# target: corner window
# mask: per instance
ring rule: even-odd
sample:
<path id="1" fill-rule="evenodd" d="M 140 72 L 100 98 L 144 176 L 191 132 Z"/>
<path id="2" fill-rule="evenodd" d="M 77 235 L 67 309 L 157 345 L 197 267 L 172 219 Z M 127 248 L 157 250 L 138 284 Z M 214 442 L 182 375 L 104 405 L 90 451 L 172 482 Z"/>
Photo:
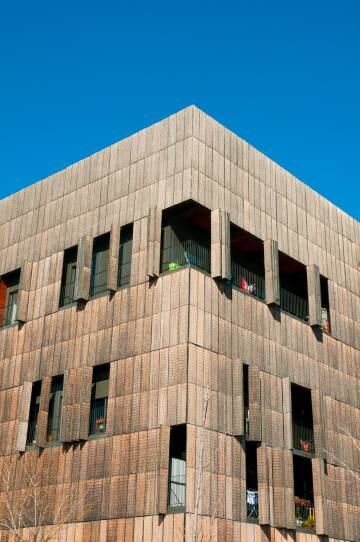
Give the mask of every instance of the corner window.
<path id="1" fill-rule="evenodd" d="M 2 276 L 0 279 L 0 325 L 7 325 L 16 322 L 17 318 L 20 277 L 20 269 Z"/>
<path id="2" fill-rule="evenodd" d="M 106 429 L 108 396 L 109 378 L 109 373 L 110 369 L 109 364 L 107 364 L 94 367 L 93 373 L 91 397 L 90 412 L 89 434 L 94 435 L 104 433 Z"/>
<path id="3" fill-rule="evenodd" d="M 108 233 L 94 239 L 93 246 L 93 250 L 91 270 L 90 291 L 90 297 L 106 291 L 108 287 L 108 270 L 109 250 L 110 234 Z"/>
<path id="4" fill-rule="evenodd" d="M 64 255 L 62 276 L 60 298 L 60 307 L 70 303 L 74 301 L 74 293 L 76 276 L 77 262 L 77 254 L 78 248 L 76 246 L 65 250 Z"/>
<path id="5" fill-rule="evenodd" d="M 131 266 L 132 249 L 133 233 L 133 225 L 129 224 L 121 228 L 120 235 L 119 259 L 118 276 L 118 286 L 121 287 L 126 286 L 130 284 Z"/>
<path id="6" fill-rule="evenodd" d="M 61 414 L 62 410 L 63 392 L 63 376 L 61 375 L 52 378 L 51 387 L 49 406 L 48 417 L 47 440 L 49 442 L 54 442 L 59 441 L 60 435 Z"/>
<path id="7" fill-rule="evenodd" d="M 170 432 L 169 469 L 169 485 L 168 506 L 170 512 L 180 511 L 184 511 L 185 507 L 186 487 L 186 425 L 172 426 Z"/>
<path id="8" fill-rule="evenodd" d="M 27 438 L 27 445 L 35 445 L 36 443 L 37 427 L 37 423 L 40 403 L 41 385 L 41 380 L 33 383 L 30 405 Z"/>

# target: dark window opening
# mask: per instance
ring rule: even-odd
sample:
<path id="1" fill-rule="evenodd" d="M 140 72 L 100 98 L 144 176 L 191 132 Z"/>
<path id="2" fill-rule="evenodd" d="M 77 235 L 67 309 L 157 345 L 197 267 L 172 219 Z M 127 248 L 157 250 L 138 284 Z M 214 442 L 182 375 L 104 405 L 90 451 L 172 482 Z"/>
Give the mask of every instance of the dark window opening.
<path id="1" fill-rule="evenodd" d="M 0 325 L 7 325 L 17 321 L 17 314 L 19 293 L 20 275 L 20 270 L 17 270 L 2 276 L 0 280 Z"/>
<path id="2" fill-rule="evenodd" d="M 315 528 L 315 514 L 313 488 L 312 465 L 311 459 L 301 457 L 294 455 L 293 458 L 294 486 L 295 514 L 296 527 Z"/>
<path id="3" fill-rule="evenodd" d="M 60 437 L 61 414 L 62 410 L 63 392 L 63 376 L 61 375 L 52 378 L 50 396 L 48 415 L 47 440 L 49 442 L 55 442 L 59 441 Z"/>
<path id="4" fill-rule="evenodd" d="M 245 436 L 249 436 L 249 369 L 248 365 L 244 364 L 243 367 L 243 389 L 244 411 L 244 426 Z"/>
<path id="5" fill-rule="evenodd" d="M 185 507 L 186 489 L 186 425 L 181 425 L 177 426 L 171 427 L 170 434 L 169 467 L 169 492 L 168 505 L 170 512 L 179 511 L 184 511 Z"/>
<path id="6" fill-rule="evenodd" d="M 31 445 L 36 444 L 37 423 L 40 403 L 41 385 L 41 381 L 36 381 L 38 382 L 33 383 L 32 390 L 30 405 L 29 418 L 28 424 L 27 439 L 27 445 Z"/>
<path id="7" fill-rule="evenodd" d="M 107 233 L 94 239 L 93 248 L 90 287 L 90 295 L 93 296 L 97 294 L 105 292 L 108 288 L 108 268 L 109 252 L 110 234 Z"/>
<path id="8" fill-rule="evenodd" d="M 291 386 L 292 414 L 293 438 L 293 448 L 303 453 L 310 454 L 314 454 L 315 450 L 314 442 L 313 419 L 311 393 L 309 389 L 293 384 Z"/>
<path id="9" fill-rule="evenodd" d="M 126 286 L 130 284 L 131 266 L 132 249 L 133 233 L 133 224 L 129 224 L 121 228 L 120 237 L 119 257 L 118 278 L 118 286 L 121 287 Z"/>
<path id="10" fill-rule="evenodd" d="M 258 481 L 257 458 L 257 449 L 261 444 L 258 442 L 245 442 L 246 460 L 246 480 L 247 502 L 247 517 L 251 519 L 257 520 L 259 516 L 258 493 Z"/>
<path id="11" fill-rule="evenodd" d="M 328 288 L 328 279 L 323 276 L 320 276 L 321 298 L 321 308 L 322 328 L 326 333 L 330 333 L 331 329 L 330 318 L 329 293 Z"/>
<path id="12" fill-rule="evenodd" d="M 91 395 L 89 433 L 91 435 L 104 433 L 106 430 L 107 408 L 108 402 L 109 374 L 110 368 L 108 363 L 107 364 L 94 367 L 93 374 Z"/>
<path id="13" fill-rule="evenodd" d="M 308 295 L 306 267 L 299 262 L 279 251 L 279 264 L 280 286 L 280 303 L 282 310 L 305 321 L 309 321 Z"/>
<path id="14" fill-rule="evenodd" d="M 79 247 L 75 246 L 65 250 L 64 254 L 62 275 L 60 295 L 60 306 L 63 306 L 73 302 L 74 300 L 75 282 L 76 278 L 77 260 L 77 256 L 78 248 Z"/>
<path id="15" fill-rule="evenodd" d="M 204 271 L 210 273 L 211 220 L 211 214 L 209 210 L 193 202 L 187 202 L 163 211 L 162 226 L 161 251 L 161 272 L 177 269 L 186 266 L 192 266 Z"/>
<path id="16" fill-rule="evenodd" d="M 261 299 L 265 299 L 265 282 L 264 259 L 264 247 L 262 241 L 249 233 L 236 226 L 231 223 L 231 267 L 232 281 L 233 285 L 241 289 L 242 292 L 253 295 Z"/>

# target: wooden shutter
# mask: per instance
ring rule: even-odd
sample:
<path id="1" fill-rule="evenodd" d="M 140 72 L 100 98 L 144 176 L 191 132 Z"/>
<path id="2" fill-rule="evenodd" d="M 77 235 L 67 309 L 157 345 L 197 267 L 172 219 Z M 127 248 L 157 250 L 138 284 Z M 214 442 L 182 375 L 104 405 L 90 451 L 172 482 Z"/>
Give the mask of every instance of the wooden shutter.
<path id="1" fill-rule="evenodd" d="M 36 440 L 39 447 L 44 447 L 47 441 L 48 414 L 50 396 L 51 386 L 51 377 L 46 377 L 42 379 L 39 410 L 37 421 L 37 436 Z"/>
<path id="2" fill-rule="evenodd" d="M 259 525 L 270 525 L 270 466 L 272 461 L 271 448 L 263 444 L 257 448 L 257 458 L 258 480 L 259 513 Z"/>
<path id="3" fill-rule="evenodd" d="M 89 430 L 90 406 L 91 400 L 91 387 L 92 383 L 93 367 L 83 367 L 82 371 L 81 388 L 80 405 L 79 424 L 80 422 L 79 439 L 82 440 L 88 440 Z"/>
<path id="4" fill-rule="evenodd" d="M 159 276 L 160 272 L 160 256 L 161 234 L 162 217 L 162 213 L 161 209 L 157 208 L 151 208 L 148 217 L 148 248 L 147 259 L 148 261 L 147 266 L 148 272 L 148 276 L 153 278 Z"/>
<path id="5" fill-rule="evenodd" d="M 230 222 L 229 213 L 218 209 L 211 211 L 211 276 L 214 278 L 231 279 L 231 265 L 230 242 Z"/>
<path id="6" fill-rule="evenodd" d="M 282 393 L 283 403 L 284 437 L 284 444 L 285 448 L 291 450 L 293 446 L 292 423 L 292 414 L 291 391 L 291 383 L 289 377 L 287 377 L 282 379 Z"/>
<path id="7" fill-rule="evenodd" d="M 249 382 L 249 432 L 248 439 L 254 441 L 261 441 L 261 401 L 260 378 L 260 374 L 258 368 L 249 366 L 248 378 Z"/>
<path id="8" fill-rule="evenodd" d="M 77 261 L 77 268 L 75 286 L 74 299 L 78 301 L 87 301 L 89 298 L 90 278 L 91 272 L 92 243 L 92 238 L 88 235 L 81 238 L 78 248 Z"/>
<path id="9" fill-rule="evenodd" d="M 316 264 L 312 264 L 307 266 L 306 270 L 307 272 L 307 285 L 308 289 L 309 311 L 309 324 L 312 326 L 320 326 L 322 322 L 321 305 L 321 294 L 320 275 L 319 268 Z"/>
<path id="10" fill-rule="evenodd" d="M 278 247 L 278 243 L 274 240 L 266 240 L 264 243 L 264 253 L 265 275 L 265 279 L 266 303 L 269 305 L 275 304 L 276 305 L 280 305 L 280 289 L 279 268 Z"/>
<path id="11" fill-rule="evenodd" d="M 232 361 L 233 372 L 232 385 L 232 411 L 233 413 L 232 434 L 237 436 L 244 435 L 244 408 L 243 385 L 243 363 L 238 359 Z"/>
<path id="12" fill-rule="evenodd" d="M 22 388 L 18 414 L 18 428 L 17 443 L 16 447 L 18 451 L 25 451 L 27 437 L 29 417 L 31 399 L 32 391 L 32 382 L 24 381 Z"/>
<path id="13" fill-rule="evenodd" d="M 148 266 L 149 264 L 148 259 L 149 237 L 148 233 L 149 221 L 149 217 L 145 217 L 134 222 L 133 229 L 132 258 L 130 284 L 131 286 L 143 283 L 147 280 L 148 274 Z"/>
<path id="14" fill-rule="evenodd" d="M 120 227 L 117 225 L 113 225 L 111 229 L 110 235 L 109 248 L 108 265 L 107 286 L 108 290 L 115 292 L 118 286 L 118 273 L 119 257 L 120 235 Z"/>
<path id="15" fill-rule="evenodd" d="M 324 463 L 322 459 L 318 458 L 314 458 L 312 461 L 313 487 L 314 493 L 314 499 L 316 523 L 316 535 L 327 535 L 328 533 L 327 517 L 326 500 L 326 492 L 324 476 Z"/>
<path id="16" fill-rule="evenodd" d="M 158 514 L 166 514 L 168 509 L 168 486 L 169 464 L 170 431 L 170 426 L 161 425 L 159 432 L 159 451 L 158 474 L 158 490 L 157 494 L 158 506 Z"/>
<path id="17" fill-rule="evenodd" d="M 27 261 L 24 261 L 21 269 L 20 276 L 19 292 L 18 299 L 17 320 L 20 322 L 26 322 L 27 319 L 28 305 L 31 281 L 32 263 Z"/>
<path id="18" fill-rule="evenodd" d="M 323 393 L 318 389 L 316 388 L 311 390 L 312 411 L 313 415 L 314 440 L 315 450 L 315 455 L 320 458 L 326 457 L 327 444 L 326 441 L 326 411 L 324 403 L 324 398 Z"/>

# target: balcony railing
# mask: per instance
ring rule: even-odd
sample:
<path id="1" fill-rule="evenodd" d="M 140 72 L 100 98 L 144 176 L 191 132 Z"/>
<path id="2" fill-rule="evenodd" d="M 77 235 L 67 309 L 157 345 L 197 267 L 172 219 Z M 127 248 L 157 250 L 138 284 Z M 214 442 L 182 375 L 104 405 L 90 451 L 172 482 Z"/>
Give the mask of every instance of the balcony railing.
<path id="1" fill-rule="evenodd" d="M 47 441 L 50 442 L 58 442 L 60 439 L 60 432 L 61 416 L 56 416 L 58 417 L 53 417 L 49 418 L 48 422 Z"/>
<path id="2" fill-rule="evenodd" d="M 311 501 L 294 496 L 295 508 L 295 522 L 297 527 L 303 527 L 305 528 L 314 529 L 316 524 L 315 511 L 314 505 Z"/>
<path id="3" fill-rule="evenodd" d="M 37 423 L 37 420 L 30 420 L 28 423 L 27 442 L 26 440 L 27 445 L 31 445 L 36 444 Z"/>
<path id="4" fill-rule="evenodd" d="M 259 518 L 259 508 L 258 491 L 256 490 L 247 489 L 247 516 L 248 518 L 257 519 Z"/>
<path id="5" fill-rule="evenodd" d="M 60 306 L 63 306 L 73 302 L 74 301 L 75 281 L 76 280 L 69 282 L 68 282 L 61 285 L 60 296 Z"/>
<path id="6" fill-rule="evenodd" d="M 193 266 L 206 272 L 210 273 L 210 247 L 195 240 L 190 239 L 173 245 L 162 248 L 161 259 L 161 273 L 170 270 L 174 270 L 186 266 Z"/>
<path id="7" fill-rule="evenodd" d="M 106 420 L 107 410 L 106 405 L 94 408 L 93 406 L 90 411 L 90 415 L 89 434 L 93 435 L 94 434 L 100 434 L 106 432 Z"/>
<path id="8" fill-rule="evenodd" d="M 103 292 L 107 290 L 108 269 L 104 269 L 104 270 L 94 273 L 91 274 L 90 285 L 90 296 L 94 296 L 95 295 Z"/>
<path id="9" fill-rule="evenodd" d="M 265 278 L 260 274 L 249 270 L 240 264 L 236 262 L 232 262 L 231 267 L 232 281 L 233 285 L 239 288 L 244 292 L 255 296 L 260 299 L 265 299 Z"/>
<path id="10" fill-rule="evenodd" d="M 186 486 L 186 474 L 180 474 L 178 475 L 171 475 L 169 483 L 169 509 L 175 509 L 182 508 L 185 506 Z"/>
<path id="11" fill-rule="evenodd" d="M 313 429 L 300 424 L 293 422 L 293 448 L 309 454 L 315 454 L 314 438 L 314 434 Z"/>
<path id="12" fill-rule="evenodd" d="M 6 305 L 1 308 L 1 312 L 3 315 L 3 319 L 1 323 L 0 321 L 0 326 L 3 326 L 8 325 L 17 321 L 17 309 L 18 305 L 17 302 L 13 302 Z"/>
<path id="13" fill-rule="evenodd" d="M 308 305 L 308 300 L 282 287 L 280 289 L 280 303 L 282 310 L 303 320 L 308 322 L 308 316 L 309 312 Z"/>

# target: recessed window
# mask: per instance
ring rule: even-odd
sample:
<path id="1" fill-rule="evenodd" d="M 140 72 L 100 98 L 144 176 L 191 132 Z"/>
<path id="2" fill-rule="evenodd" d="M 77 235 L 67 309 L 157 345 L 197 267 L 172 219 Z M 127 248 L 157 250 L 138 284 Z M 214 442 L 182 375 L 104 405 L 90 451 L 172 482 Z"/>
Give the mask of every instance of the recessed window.
<path id="1" fill-rule="evenodd" d="M 311 459 L 300 457 L 294 454 L 293 459 L 294 487 L 295 513 L 295 519 L 296 527 L 306 528 L 311 529 L 315 529 L 315 513 L 313 487 L 312 464 Z"/>
<path id="2" fill-rule="evenodd" d="M 248 441 L 245 443 L 246 461 L 246 480 L 247 502 L 247 518 L 254 520 L 258 520 L 259 515 L 258 492 L 258 481 L 257 458 L 257 449 L 260 445 L 260 442 L 252 442 Z"/>
<path id="3" fill-rule="evenodd" d="M 33 382 L 32 390 L 29 415 L 27 437 L 27 445 L 36 445 L 37 429 L 37 423 L 40 403 L 41 385 L 41 381 Z"/>
<path id="4" fill-rule="evenodd" d="M 77 246 L 67 249 L 64 253 L 63 266 L 61 286 L 60 297 L 60 307 L 70 303 L 74 302 L 74 295 L 76 275 L 77 265 L 77 257 L 78 247 Z"/>
<path id="5" fill-rule="evenodd" d="M 293 384 L 291 386 L 292 416 L 293 442 L 293 449 L 304 454 L 311 454 L 315 453 L 313 423 L 312 404 L 311 393 L 310 389 Z"/>
<path id="6" fill-rule="evenodd" d="M 170 434 L 169 467 L 169 485 L 168 506 L 170 512 L 180 511 L 184 511 L 185 507 L 186 487 L 186 425 L 171 426 Z"/>
<path id="7" fill-rule="evenodd" d="M 321 321 L 322 319 L 321 325 L 324 332 L 329 333 L 331 332 L 330 315 L 329 297 L 328 284 L 328 279 L 323 276 L 320 276 L 321 300 Z"/>
<path id="8" fill-rule="evenodd" d="M 0 325 L 7 325 L 17 321 L 17 314 L 19 293 L 20 273 L 20 269 L 2 276 L 0 280 Z"/>
<path id="9" fill-rule="evenodd" d="M 296 317 L 305 321 L 309 321 L 309 312 L 308 297 L 307 280 L 306 267 L 302 264 L 294 259 L 279 251 L 279 265 L 280 287 L 280 304 L 282 310 Z"/>
<path id="10" fill-rule="evenodd" d="M 54 442 L 59 441 L 60 436 L 61 414 L 62 410 L 63 392 L 63 376 L 61 375 L 52 378 L 51 387 L 49 406 L 48 417 L 47 440 L 49 442 Z"/>
<path id="11" fill-rule="evenodd" d="M 162 222 L 161 253 L 161 272 L 170 271 L 178 269 L 185 266 L 191 266 L 209 273 L 210 269 L 211 224 L 211 214 L 209 210 L 193 202 L 187 202 L 163 211 Z"/>
<path id="12" fill-rule="evenodd" d="M 108 288 L 108 272 L 109 250 L 110 234 L 108 233 L 94 239 L 93 248 L 90 287 L 90 295 L 93 296 L 105 292 Z"/>
<path id="13" fill-rule="evenodd" d="M 126 286 L 130 284 L 131 268 L 132 247 L 133 235 L 133 225 L 129 224 L 121 228 L 120 235 L 119 259 L 118 276 L 118 286 L 121 287 Z"/>
<path id="14" fill-rule="evenodd" d="M 93 373 L 91 397 L 90 412 L 90 417 L 89 434 L 94 435 L 104 433 L 106 430 L 107 410 L 108 400 L 109 376 L 109 372 L 110 368 L 108 364 L 98 366 L 94 367 Z"/>
<path id="15" fill-rule="evenodd" d="M 232 224 L 231 225 L 231 266 L 232 284 L 243 292 L 261 299 L 265 299 L 265 282 L 264 259 L 264 246 L 262 241 L 244 230 Z"/>

